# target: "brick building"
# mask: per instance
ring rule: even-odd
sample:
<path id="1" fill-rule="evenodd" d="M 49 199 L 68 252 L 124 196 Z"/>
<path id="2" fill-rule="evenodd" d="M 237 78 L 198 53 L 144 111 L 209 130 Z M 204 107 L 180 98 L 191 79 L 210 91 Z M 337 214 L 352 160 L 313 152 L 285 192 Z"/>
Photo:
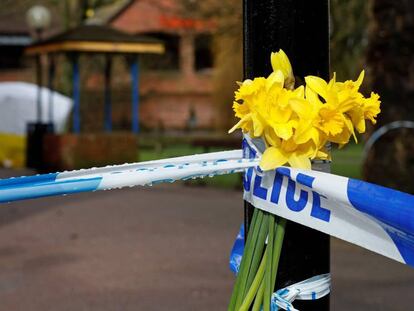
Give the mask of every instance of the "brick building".
<path id="1" fill-rule="evenodd" d="M 92 23 L 101 23 L 132 34 L 149 35 L 163 40 L 166 45 L 166 53 L 162 55 L 142 56 L 141 61 L 142 72 L 140 82 L 140 119 L 143 127 L 150 128 L 175 129 L 193 128 L 202 129 L 210 129 L 214 127 L 217 114 L 213 104 L 212 93 L 212 73 L 213 67 L 212 42 L 214 25 L 212 21 L 197 19 L 186 16 L 179 8 L 177 0 L 134 0 L 117 3 L 110 8 L 104 8 L 96 12 L 95 16 L 87 22 Z"/>

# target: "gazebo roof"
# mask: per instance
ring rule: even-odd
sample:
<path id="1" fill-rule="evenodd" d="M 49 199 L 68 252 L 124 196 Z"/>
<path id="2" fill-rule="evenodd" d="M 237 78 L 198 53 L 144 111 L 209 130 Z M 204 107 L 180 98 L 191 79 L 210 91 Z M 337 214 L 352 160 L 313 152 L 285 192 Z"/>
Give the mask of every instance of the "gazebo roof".
<path id="1" fill-rule="evenodd" d="M 164 53 L 164 46 L 163 42 L 157 39 L 146 36 L 142 36 L 132 35 L 115 29 L 110 27 L 99 25 L 82 25 L 78 27 L 37 42 L 27 48 L 26 51 L 29 54 L 37 54 L 59 52 L 78 52 L 101 53 L 132 53 L 136 54 L 143 53 L 151 53 L 160 54 Z"/>

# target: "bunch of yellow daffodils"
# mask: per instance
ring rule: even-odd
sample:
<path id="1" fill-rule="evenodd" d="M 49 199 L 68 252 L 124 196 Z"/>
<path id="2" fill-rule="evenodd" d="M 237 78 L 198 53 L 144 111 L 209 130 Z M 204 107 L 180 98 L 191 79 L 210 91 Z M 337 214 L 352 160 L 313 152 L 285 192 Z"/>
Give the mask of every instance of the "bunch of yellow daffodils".
<path id="1" fill-rule="evenodd" d="M 262 157 L 260 166 L 264 170 L 269 170 L 288 163 L 291 167 L 311 169 L 311 159 L 325 159 L 329 156 L 324 149 L 328 142 L 336 143 L 342 146 L 348 143 L 351 136 L 357 141 L 355 130 L 361 133 L 365 132 L 365 120 L 369 119 L 375 125 L 376 117 L 380 111 L 380 104 L 379 95 L 372 92 L 369 98 L 364 97 L 359 91 L 364 78 L 363 70 L 356 81 L 336 82 L 335 76 L 328 82 L 316 76 L 305 76 L 305 86 L 294 87 L 295 80 L 290 62 L 287 56 L 281 49 L 278 53 L 271 53 L 271 62 L 273 71 L 267 78 L 261 77 L 239 83 L 239 88 L 235 93 L 235 100 L 233 104 L 234 115 L 241 120 L 228 132 L 240 128 L 254 138 L 262 137 L 266 143 L 267 147 Z"/>

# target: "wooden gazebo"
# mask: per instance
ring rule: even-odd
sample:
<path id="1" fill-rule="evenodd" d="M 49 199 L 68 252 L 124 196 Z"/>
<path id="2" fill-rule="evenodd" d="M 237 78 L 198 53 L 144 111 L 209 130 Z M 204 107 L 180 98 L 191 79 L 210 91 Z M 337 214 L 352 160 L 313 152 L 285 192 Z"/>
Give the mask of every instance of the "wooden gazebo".
<path id="1" fill-rule="evenodd" d="M 60 54 L 66 55 L 71 62 L 73 71 L 72 86 L 73 104 L 72 133 L 61 135 L 50 134 L 52 127 L 50 123 L 53 119 L 53 95 L 49 99 L 49 111 L 48 115 L 49 123 L 42 121 L 42 108 L 41 97 L 38 95 L 37 110 L 37 122 L 28 126 L 27 159 L 27 166 L 43 170 L 50 170 L 73 169 L 87 166 L 102 165 L 109 163 L 122 163 L 136 160 L 136 150 L 135 135 L 110 133 L 112 129 L 111 76 L 112 58 L 116 55 L 126 56 L 130 67 L 131 81 L 131 134 L 139 133 L 139 67 L 138 56 L 145 53 L 160 54 L 164 52 L 164 45 L 160 40 L 149 37 L 132 35 L 106 26 L 96 25 L 82 25 L 78 27 L 37 42 L 27 48 L 26 53 L 36 58 L 37 83 L 40 91 L 42 84 L 42 70 L 41 55 L 47 55 L 48 79 L 47 85 L 50 90 L 54 90 L 54 79 L 56 68 L 55 55 Z M 80 92 L 81 86 L 80 77 L 79 54 L 104 54 L 106 60 L 103 74 L 105 78 L 104 89 L 104 134 L 81 133 Z"/>
<path id="2" fill-rule="evenodd" d="M 105 131 L 112 131 L 110 80 L 111 82 L 111 60 L 113 55 L 121 54 L 127 56 L 130 61 L 132 96 L 132 121 L 131 130 L 136 134 L 139 130 L 139 120 L 138 115 L 139 95 L 138 80 L 139 76 L 138 55 L 146 53 L 160 54 L 164 52 L 164 45 L 160 40 L 145 36 L 135 36 L 106 26 L 96 25 L 82 25 L 78 27 L 35 43 L 26 49 L 26 54 L 38 56 L 47 54 L 49 63 L 48 87 L 53 90 L 53 83 L 55 72 L 54 54 L 62 53 L 68 56 L 72 63 L 73 73 L 73 132 L 78 134 L 81 130 L 80 109 L 80 89 L 79 66 L 78 59 L 80 53 L 97 54 L 103 54 L 107 55 L 104 73 L 105 79 Z M 37 72 L 38 79 L 37 83 L 41 86 L 41 64 L 38 60 Z"/>

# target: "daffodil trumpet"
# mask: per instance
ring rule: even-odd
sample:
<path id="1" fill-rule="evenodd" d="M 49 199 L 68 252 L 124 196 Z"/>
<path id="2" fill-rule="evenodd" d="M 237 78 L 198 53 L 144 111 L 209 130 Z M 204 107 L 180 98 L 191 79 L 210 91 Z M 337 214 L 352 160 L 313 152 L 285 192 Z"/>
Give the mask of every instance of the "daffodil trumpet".
<path id="1" fill-rule="evenodd" d="M 287 165 L 296 168 L 311 169 L 311 161 L 317 159 L 327 160 L 331 158 L 325 147 L 330 144 L 338 144 L 341 148 L 350 141 L 351 137 L 357 142 L 356 133 L 364 133 L 366 129 L 366 119 L 376 124 L 376 118 L 380 111 L 380 102 L 379 95 L 372 92 L 368 98 L 359 91 L 365 75 L 363 70 L 356 81 L 337 82 L 335 74 L 331 80 L 327 81 L 315 76 L 304 77 L 305 84 L 295 88 L 295 78 L 291 64 L 286 54 L 281 50 L 271 54 L 270 59 L 273 71 L 268 77 L 260 77 L 239 82 L 239 87 L 235 94 L 233 109 L 239 121 L 229 130 L 230 133 L 240 128 L 252 138 L 260 138 L 264 140 L 266 148 L 261 159 L 260 166 L 263 171 L 272 170 L 280 166 Z M 270 298 L 275 286 L 278 265 L 283 242 L 286 220 L 280 218 L 258 209 L 254 209 L 250 232 L 247 237 L 244 253 L 228 310 L 233 311 L 249 310 L 253 303 L 253 310 L 270 311 Z M 267 236 L 267 246 L 263 244 Z"/>

